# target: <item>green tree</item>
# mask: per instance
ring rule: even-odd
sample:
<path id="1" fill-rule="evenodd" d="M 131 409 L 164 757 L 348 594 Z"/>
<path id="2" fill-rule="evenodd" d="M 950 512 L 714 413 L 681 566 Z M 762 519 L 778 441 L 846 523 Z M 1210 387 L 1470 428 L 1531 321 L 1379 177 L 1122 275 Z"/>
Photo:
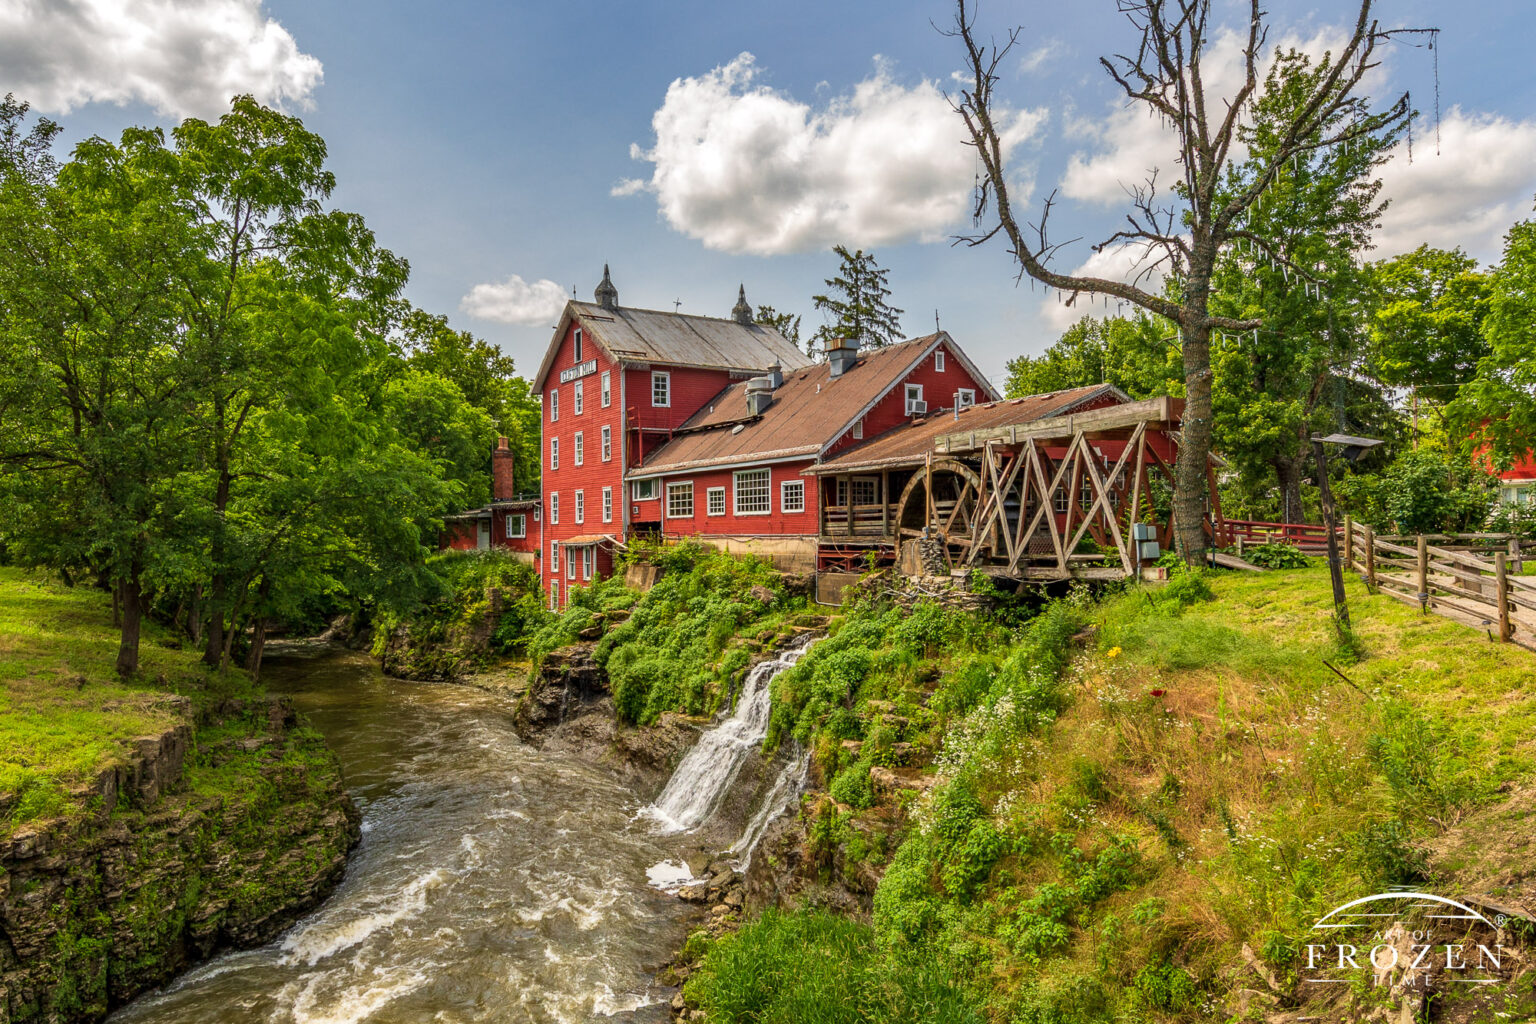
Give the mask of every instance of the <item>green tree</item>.
<path id="1" fill-rule="evenodd" d="M 1105 383 L 1115 385 L 1134 399 L 1181 393 L 1182 384 L 1174 326 L 1159 318 L 1140 314 L 1130 318 L 1086 316 L 1070 327 L 1040 356 L 1020 356 L 1008 361 L 1005 395 L 1012 398 Z"/>
<path id="2" fill-rule="evenodd" d="M 1527 456 L 1536 445 L 1536 222 L 1524 221 L 1513 226 L 1507 234 L 1502 262 L 1492 271 L 1486 315 L 1481 329 L 1489 351 L 1479 362 L 1474 378 L 1461 387 L 1447 414 L 1454 431 L 1461 437 L 1474 436 L 1493 464 L 1507 466 Z"/>
<path id="3" fill-rule="evenodd" d="M 801 343 L 801 316 L 788 313 L 779 313 L 772 305 L 760 305 L 754 317 L 755 323 L 774 329 L 798 348 Z"/>
<path id="4" fill-rule="evenodd" d="M 889 305 L 888 271 L 878 266 L 873 253 L 866 253 L 861 249 L 850 252 L 846 246 L 836 245 L 832 251 L 840 260 L 839 273 L 823 282 L 828 286 L 828 293 L 813 296 L 813 306 L 827 317 L 827 323 L 818 328 L 808 344 L 808 352 L 825 352 L 828 342 L 836 338 L 846 338 L 857 342 L 860 347 L 882 347 L 899 340 L 901 310 Z"/>

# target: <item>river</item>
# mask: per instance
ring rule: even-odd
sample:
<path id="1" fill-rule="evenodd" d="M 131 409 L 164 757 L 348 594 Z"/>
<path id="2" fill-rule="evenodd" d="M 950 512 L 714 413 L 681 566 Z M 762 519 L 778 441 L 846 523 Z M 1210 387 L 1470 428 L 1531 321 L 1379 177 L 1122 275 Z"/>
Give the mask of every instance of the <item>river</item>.
<path id="1" fill-rule="evenodd" d="M 321 656 L 275 658 L 263 670 L 270 690 L 290 695 L 335 750 L 363 819 L 363 836 L 340 887 L 322 906 L 265 947 L 223 955 L 116 1013 L 110 1024 L 428 1024 L 512 1022 L 666 1021 L 671 990 L 656 988 L 651 975 L 685 939 L 689 924 L 687 905 L 647 885 L 647 868 L 680 855 L 681 839 L 662 835 L 636 814 L 650 793 L 636 793 L 602 770 L 569 758 L 543 755 L 517 739 L 508 698 L 466 687 L 402 682 L 385 678 L 366 655 L 328 653 Z"/>

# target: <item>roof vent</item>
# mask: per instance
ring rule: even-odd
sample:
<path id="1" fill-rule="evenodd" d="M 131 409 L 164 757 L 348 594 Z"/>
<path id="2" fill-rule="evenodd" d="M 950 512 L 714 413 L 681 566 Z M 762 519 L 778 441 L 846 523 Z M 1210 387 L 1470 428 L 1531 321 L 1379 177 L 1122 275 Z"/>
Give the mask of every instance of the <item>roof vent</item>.
<path id="1" fill-rule="evenodd" d="M 832 339 L 829 343 L 826 352 L 831 378 L 839 377 L 853 367 L 857 363 L 859 349 L 857 340 L 841 337 Z"/>
<path id="2" fill-rule="evenodd" d="M 771 377 L 761 376 L 749 379 L 746 384 L 745 390 L 749 414 L 753 416 L 761 416 L 773 401 L 774 384 Z"/>

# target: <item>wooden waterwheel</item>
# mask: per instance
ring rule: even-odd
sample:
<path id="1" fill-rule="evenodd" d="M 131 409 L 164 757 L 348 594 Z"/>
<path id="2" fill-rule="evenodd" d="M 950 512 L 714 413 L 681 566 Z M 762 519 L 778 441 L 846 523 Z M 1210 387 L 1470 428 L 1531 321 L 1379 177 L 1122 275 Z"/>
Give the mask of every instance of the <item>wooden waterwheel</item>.
<path id="1" fill-rule="evenodd" d="M 937 459 L 908 481 L 896 504 L 896 534 L 900 548 L 899 561 L 905 566 L 915 567 L 923 562 L 923 556 L 916 553 L 914 545 L 925 537 L 942 545 L 945 564 L 943 571 L 963 560 L 973 543 L 980 513 L 981 481 L 974 469 L 961 462 L 950 459 Z M 940 566 L 931 564 L 939 549 L 929 546 L 927 571 L 939 570 Z"/>

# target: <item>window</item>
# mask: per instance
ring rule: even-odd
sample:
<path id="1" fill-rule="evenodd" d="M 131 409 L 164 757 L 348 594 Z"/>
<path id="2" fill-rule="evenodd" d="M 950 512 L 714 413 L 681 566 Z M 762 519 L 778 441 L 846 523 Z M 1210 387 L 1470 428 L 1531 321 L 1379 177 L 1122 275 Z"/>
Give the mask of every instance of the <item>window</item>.
<path id="1" fill-rule="evenodd" d="M 937 372 L 944 372 L 946 367 L 946 353 L 944 349 L 940 348 L 935 351 L 934 358 L 934 370 Z"/>
<path id="2" fill-rule="evenodd" d="M 1065 487 L 1058 487 L 1054 493 L 1053 497 L 1053 501 L 1055 512 L 1059 514 L 1064 514 L 1070 510 L 1070 499 Z"/>
<path id="3" fill-rule="evenodd" d="M 601 406 L 608 409 L 611 403 L 611 380 L 610 371 L 604 370 L 601 374 L 600 378 Z"/>
<path id="4" fill-rule="evenodd" d="M 568 550 L 566 559 L 567 571 L 567 578 L 575 581 L 577 573 L 577 559 L 575 555 Z M 569 596 L 569 587 L 567 592 Z"/>
<path id="5" fill-rule="evenodd" d="M 560 504 L 558 492 L 551 492 L 550 499 L 550 523 L 553 525 L 559 525 L 559 508 Z"/>
<path id="6" fill-rule="evenodd" d="M 721 486 L 707 488 L 707 516 L 724 516 L 726 511 L 725 488 Z"/>
<path id="7" fill-rule="evenodd" d="M 559 468 L 559 437 L 552 437 L 550 440 L 550 470 L 556 470 Z"/>
<path id="8" fill-rule="evenodd" d="M 976 401 L 975 389 L 959 389 L 955 395 L 955 406 L 956 410 L 969 408 L 974 406 Z"/>
<path id="9" fill-rule="evenodd" d="M 905 389 L 905 414 L 910 415 L 917 411 L 917 404 L 923 402 L 923 386 L 919 384 L 906 384 Z"/>
<path id="10" fill-rule="evenodd" d="M 781 482 L 781 511 L 785 513 L 798 513 L 805 511 L 805 481 L 795 480 Z"/>
<path id="11" fill-rule="evenodd" d="M 584 408 L 584 381 L 578 381 L 574 384 L 573 407 L 573 411 L 575 415 L 579 415 L 583 414 Z"/>
<path id="12" fill-rule="evenodd" d="M 507 539 L 525 538 L 527 535 L 525 514 L 508 514 L 505 519 L 505 535 Z"/>
<path id="13" fill-rule="evenodd" d="M 550 568 L 551 573 L 558 574 L 560 566 L 560 543 L 557 541 L 551 541 Z"/>
<path id="14" fill-rule="evenodd" d="M 862 417 L 856 421 L 852 429 L 852 437 L 855 439 L 862 439 L 864 435 L 864 420 Z"/>
<path id="15" fill-rule="evenodd" d="M 690 518 L 694 515 L 693 496 L 693 482 L 669 483 L 667 487 L 667 518 Z"/>
<path id="16" fill-rule="evenodd" d="M 558 610 L 558 580 L 552 580 L 549 595 L 549 600 L 550 610 L 554 611 Z"/>
<path id="17" fill-rule="evenodd" d="M 634 482 L 632 486 L 632 499 L 636 501 L 655 499 L 658 495 L 658 482 L 654 479 L 647 479 Z"/>
<path id="18" fill-rule="evenodd" d="M 653 371 L 651 376 L 652 388 L 652 403 L 653 407 L 663 408 L 670 407 L 670 372 Z"/>
<path id="19" fill-rule="evenodd" d="M 736 515 L 768 514 L 770 510 L 770 473 L 767 468 L 737 471 L 734 475 L 734 511 Z"/>
<path id="20" fill-rule="evenodd" d="M 583 465 L 584 459 L 584 432 L 578 431 L 574 434 L 573 461 L 575 466 L 579 466 Z"/>
<path id="21" fill-rule="evenodd" d="M 573 340 L 574 357 L 572 361 L 576 364 L 582 363 L 583 358 L 583 343 L 584 339 L 582 327 L 576 327 L 574 331 Z M 577 412 L 580 413 L 580 402 L 578 397 L 577 406 Z"/>
<path id="22" fill-rule="evenodd" d="M 613 502 L 612 487 L 606 486 L 602 488 L 602 521 L 609 524 L 612 520 Z"/>
<path id="23" fill-rule="evenodd" d="M 549 418 L 551 422 L 558 421 L 559 415 L 559 394 L 557 389 L 552 389 L 549 394 Z"/>
<path id="24" fill-rule="evenodd" d="M 591 580 L 594 572 L 595 556 L 595 547 L 589 546 L 583 549 L 582 556 L 582 576 L 583 580 Z"/>
<path id="25" fill-rule="evenodd" d="M 584 489 L 577 489 L 575 492 L 575 502 L 574 506 L 575 516 L 575 523 L 580 524 L 584 523 Z"/>
<path id="26" fill-rule="evenodd" d="M 605 462 L 611 461 L 612 451 L 612 441 L 611 426 L 605 425 L 601 429 L 601 459 Z"/>
<path id="27" fill-rule="evenodd" d="M 1081 510 L 1086 512 L 1092 507 L 1094 500 L 1094 494 L 1092 485 L 1090 479 L 1085 475 L 1081 485 L 1079 505 Z"/>
<path id="28" fill-rule="evenodd" d="M 879 479 L 875 477 L 855 477 L 850 481 L 839 478 L 837 491 L 838 499 L 837 504 L 846 506 L 849 502 L 849 491 L 851 482 L 852 503 L 856 505 L 870 505 L 878 501 Z"/>

